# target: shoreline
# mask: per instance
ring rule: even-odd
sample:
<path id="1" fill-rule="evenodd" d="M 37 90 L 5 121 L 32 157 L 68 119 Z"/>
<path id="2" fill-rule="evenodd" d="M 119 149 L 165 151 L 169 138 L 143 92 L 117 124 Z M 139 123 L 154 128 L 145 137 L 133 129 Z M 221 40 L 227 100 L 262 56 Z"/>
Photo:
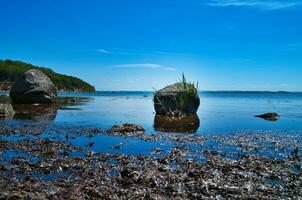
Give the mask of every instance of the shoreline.
<path id="1" fill-rule="evenodd" d="M 284 94 L 289 93 L 298 94 L 302 93 L 302 91 L 287 91 L 269 90 L 258 90 L 260 91 L 254 90 L 213 90 L 200 90 L 199 93 L 280 93 L 278 94 L 286 93 Z M 96 90 L 96 91 L 89 92 L 91 91 L 58 91 L 58 93 L 113 93 L 111 92 L 116 93 L 154 93 L 154 91 L 142 90 Z M 0 90 L 0 92 L 10 93 L 9 92 L 9 90 Z"/>
<path id="2" fill-rule="evenodd" d="M 0 153 L 0 176 L 3 177 L 0 182 L 0 192 L 3 198 L 35 198 L 82 199 L 86 197 L 93 198 L 122 199 L 135 198 L 182 199 L 213 199 L 217 198 L 234 199 L 253 197 L 271 199 L 294 198 L 301 197 L 302 174 L 300 157 L 302 145 L 301 133 L 290 135 L 274 132 L 235 133 L 227 136 L 205 136 L 190 134 L 163 134 L 135 133 L 112 132 L 95 128 L 87 129 L 76 129 L 58 126 L 50 127 L 44 124 L 27 122 L 22 124 L 18 127 L 6 125 L 1 128 L 0 144 L 1 152 L 15 152 L 12 157 L 7 157 L 5 153 Z M 93 150 L 99 136 L 106 136 L 128 139 L 128 143 L 119 144 L 118 146 L 112 145 L 116 153 L 97 152 Z M 122 151 L 134 138 L 146 142 L 156 142 L 158 147 L 151 149 L 148 154 L 136 155 L 126 154 Z M 285 154 L 282 158 L 270 155 L 262 155 L 262 152 L 270 151 Z M 89 138 L 88 143 L 79 146 L 73 142 L 81 138 Z M 231 151 L 227 150 L 230 145 L 236 147 Z M 45 130 L 52 133 L 45 138 Z M 294 147 L 298 147 L 298 153 L 294 154 Z M 169 149 L 165 149 L 166 144 L 172 144 Z"/>
<path id="3" fill-rule="evenodd" d="M 150 104 L 148 123 L 154 123 L 152 129 L 146 126 L 147 132 L 140 125 L 114 126 L 110 129 L 106 127 L 126 121 L 135 121 L 145 124 L 142 118 L 146 111 L 135 113 L 132 109 L 128 110 L 129 97 L 117 100 L 116 96 L 112 96 L 112 102 L 105 98 L 99 102 L 91 101 L 92 97 L 59 97 L 57 104 L 46 105 L 27 105 L 17 104 L 13 105 L 15 114 L 12 120 L 0 121 L 0 199 L 109 199 L 240 199 L 253 197 L 257 199 L 297 199 L 302 196 L 302 165 L 301 161 L 302 149 L 302 130 L 273 130 L 273 123 L 255 119 L 253 115 L 245 113 L 238 118 L 241 125 L 243 116 L 247 116 L 246 120 L 251 120 L 271 126 L 268 130 L 258 130 L 259 126 L 252 128 L 240 129 L 223 134 L 219 131 L 208 134 L 202 131 L 190 133 L 171 133 L 169 121 L 154 118 Z M 133 108 L 144 110 L 146 100 L 150 103 L 151 99 L 139 98 L 134 98 Z M 201 115 L 200 122 L 198 116 L 195 121 L 197 125 L 189 128 L 196 131 L 208 119 Z M 218 107 L 216 111 L 207 112 L 214 117 L 214 128 L 218 125 L 216 120 L 217 114 L 222 109 Z M 69 119 L 75 116 L 80 116 L 80 124 Z M 119 108 L 111 112 L 105 109 L 107 105 Z M 125 113 L 124 119 L 113 113 Z M 99 115 L 104 116 L 98 122 L 95 117 Z M 137 107 L 140 100 L 143 106 Z M 163 127 L 170 131 L 164 132 Z M 94 123 L 86 124 L 89 120 Z M 155 126 L 158 121 L 159 129 Z"/>

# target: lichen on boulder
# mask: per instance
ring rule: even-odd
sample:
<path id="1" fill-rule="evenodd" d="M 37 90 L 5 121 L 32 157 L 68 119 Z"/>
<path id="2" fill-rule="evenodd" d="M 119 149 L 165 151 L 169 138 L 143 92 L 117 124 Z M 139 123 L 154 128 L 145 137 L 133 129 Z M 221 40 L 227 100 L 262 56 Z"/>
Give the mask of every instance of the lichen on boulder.
<path id="1" fill-rule="evenodd" d="M 183 79 L 176 83 L 168 86 L 155 92 L 154 97 L 154 106 L 156 115 L 162 115 L 176 117 L 195 115 L 199 107 L 200 103 L 200 99 L 198 93 L 198 85 L 193 83 L 187 82 L 183 74 Z"/>

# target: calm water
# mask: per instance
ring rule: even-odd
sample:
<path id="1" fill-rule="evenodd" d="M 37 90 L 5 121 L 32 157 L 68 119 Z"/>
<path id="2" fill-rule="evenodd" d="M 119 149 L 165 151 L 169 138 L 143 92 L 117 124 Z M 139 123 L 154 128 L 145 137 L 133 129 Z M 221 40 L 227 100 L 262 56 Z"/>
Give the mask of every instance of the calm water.
<path id="1" fill-rule="evenodd" d="M 200 121 L 200 125 L 197 131 L 198 134 L 218 134 L 235 131 L 242 130 L 302 130 L 302 93 L 294 93 L 252 92 L 200 92 L 201 104 L 197 114 Z M 147 129 L 149 133 L 155 132 L 154 127 L 154 118 L 155 118 L 152 98 L 153 92 L 98 92 L 93 94 L 83 93 L 74 94 L 68 93 L 62 93 L 61 96 L 84 96 L 90 98 L 83 105 L 73 106 L 76 110 L 58 110 L 54 123 L 59 124 L 65 124 L 77 126 L 100 127 L 98 128 L 108 129 L 114 124 L 127 122 L 132 123 L 138 123 L 142 125 Z M 253 117 L 256 115 L 268 112 L 277 112 L 281 117 L 277 122 L 267 121 Z"/>
<path id="2" fill-rule="evenodd" d="M 302 93 L 268 92 L 200 92 L 201 104 L 198 113 L 198 119 L 200 123 L 195 127 L 197 134 L 219 134 L 236 131 L 253 130 L 280 130 L 284 131 L 297 130 L 302 130 Z M 112 125 L 122 123 L 137 123 L 143 125 L 149 134 L 157 131 L 153 128 L 158 124 L 156 124 L 152 98 L 153 92 L 97 92 L 95 93 L 61 93 L 60 96 L 70 96 L 87 97 L 83 102 L 70 106 L 58 109 L 50 108 L 44 111 L 40 111 L 40 115 L 35 113 L 34 119 L 38 121 L 48 119 L 49 122 L 58 125 L 66 125 L 76 127 L 95 127 L 105 129 L 109 129 Z M 256 115 L 269 112 L 277 112 L 282 117 L 277 121 L 268 121 L 253 117 Z M 48 113 L 51 117 L 45 117 Z"/>
<path id="3" fill-rule="evenodd" d="M 197 120 L 199 123 L 193 125 L 193 129 L 196 129 L 195 133 L 201 135 L 223 135 L 240 131 L 248 135 L 254 131 L 269 131 L 284 132 L 289 134 L 296 133 L 301 133 L 302 127 L 302 93 L 244 92 L 200 92 L 201 103 Z M 19 108 L 14 105 L 16 113 L 13 119 L 0 122 L 12 126 L 18 126 L 28 119 L 36 121 L 46 121 L 50 126 L 61 127 L 67 127 L 75 129 L 92 128 L 109 129 L 113 125 L 123 123 L 139 123 L 147 129 L 146 134 L 156 133 L 161 134 L 155 127 L 159 127 L 169 125 L 170 122 L 158 123 L 155 117 L 152 98 L 153 92 L 98 92 L 93 94 L 85 93 L 61 93 L 60 96 L 67 97 L 73 96 L 84 97 L 81 101 L 72 105 L 59 108 L 47 107 L 34 112 L 32 107 L 26 110 L 22 109 L 22 113 L 17 112 Z M 92 150 L 97 152 L 135 154 L 147 154 L 155 148 L 160 147 L 167 152 L 174 144 L 168 143 L 163 146 L 156 142 L 148 142 L 134 138 L 117 137 L 105 135 L 98 135 L 91 138 L 85 136 L 76 136 L 68 141 L 76 146 L 81 147 L 87 150 Z M 282 117 L 277 121 L 268 121 L 253 117 L 256 115 L 268 112 L 276 112 Z M 61 133 L 62 129 L 51 131 L 46 129 L 40 137 L 47 137 L 64 141 L 65 134 L 53 134 L 53 132 L 57 132 Z M 280 156 L 280 152 L 255 152 L 258 154 Z M 181 122 L 176 121 L 168 128 L 182 127 Z M 229 151 L 233 151 L 237 147 L 229 146 L 222 146 Z M 2 139 L 14 140 L 23 138 L 9 137 L 2 137 Z M 122 146 L 119 150 L 112 148 L 122 143 L 127 144 Z M 222 145 L 209 143 L 209 147 L 214 145 L 218 150 Z M 93 142 L 96 144 L 92 147 L 87 147 L 87 142 Z M 292 147 L 285 151 L 289 154 Z M 206 143 L 203 148 L 208 148 Z"/>

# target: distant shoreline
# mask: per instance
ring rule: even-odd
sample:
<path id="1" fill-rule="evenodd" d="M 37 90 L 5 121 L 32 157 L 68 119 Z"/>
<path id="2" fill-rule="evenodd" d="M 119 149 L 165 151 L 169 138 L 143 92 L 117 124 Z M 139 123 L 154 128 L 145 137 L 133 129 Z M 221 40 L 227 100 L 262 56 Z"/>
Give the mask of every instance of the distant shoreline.
<path id="1" fill-rule="evenodd" d="M 225 90 L 202 90 L 198 92 L 201 93 L 288 93 L 292 94 L 297 93 L 302 93 L 302 91 L 245 91 L 237 90 L 239 91 Z M 107 91 L 96 91 L 92 92 L 82 91 L 58 91 L 59 95 L 61 93 L 99 93 L 152 93 L 155 91 L 143 91 L 137 90 L 139 91 L 133 90 L 116 90 L 110 91 L 105 90 Z M 1 93 L 9 93 L 9 90 L 0 90 Z"/>
<path id="2" fill-rule="evenodd" d="M 201 93 L 302 93 L 302 91 L 242 91 L 222 90 L 202 90 L 198 92 Z M 80 92 L 74 91 L 70 92 L 68 91 L 62 92 L 58 92 L 61 93 L 154 93 L 154 91 L 150 91 L 132 90 L 112 90 L 114 91 L 106 90 L 104 91 L 100 90 L 102 91 L 88 92 L 83 91 L 85 92 L 78 91 Z"/>

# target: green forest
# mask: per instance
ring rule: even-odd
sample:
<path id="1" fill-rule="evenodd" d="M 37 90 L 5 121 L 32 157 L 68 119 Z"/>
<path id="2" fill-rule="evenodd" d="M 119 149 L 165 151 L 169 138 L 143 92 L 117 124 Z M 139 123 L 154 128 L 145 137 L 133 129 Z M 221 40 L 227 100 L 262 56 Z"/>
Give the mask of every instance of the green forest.
<path id="1" fill-rule="evenodd" d="M 94 92 L 95 90 L 94 86 L 91 85 L 78 78 L 61 74 L 57 73 L 52 70 L 48 68 L 35 66 L 31 64 L 25 63 L 20 61 L 6 60 L 0 60 L 0 84 L 3 85 L 7 85 L 12 83 L 25 72 L 31 69 L 36 69 L 40 70 L 50 78 L 59 90 L 68 91 L 75 91 Z"/>

